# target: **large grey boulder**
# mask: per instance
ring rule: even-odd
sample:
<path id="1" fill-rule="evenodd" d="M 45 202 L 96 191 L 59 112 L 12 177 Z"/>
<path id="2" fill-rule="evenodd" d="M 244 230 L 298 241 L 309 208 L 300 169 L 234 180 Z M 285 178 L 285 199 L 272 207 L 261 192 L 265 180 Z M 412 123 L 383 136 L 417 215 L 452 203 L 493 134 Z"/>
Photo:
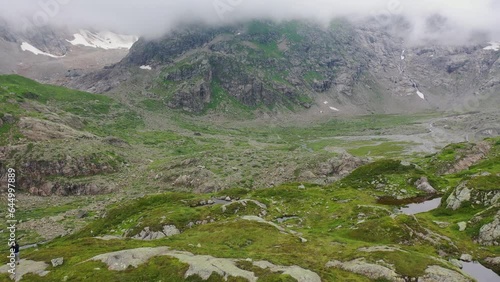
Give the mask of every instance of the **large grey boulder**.
<path id="1" fill-rule="evenodd" d="M 435 281 L 444 282 L 472 282 L 473 280 L 455 271 L 438 266 L 432 265 L 427 268 L 425 272 L 427 273 L 424 276 L 420 277 L 418 281 L 421 282 L 437 282 Z"/>
<path id="2" fill-rule="evenodd" d="M 61 265 L 65 262 L 64 261 L 63 257 L 59 257 L 61 258 L 52 259 L 51 262 L 53 267 L 56 267 Z"/>
<path id="3" fill-rule="evenodd" d="M 462 254 L 460 258 L 461 261 L 470 262 L 474 259 L 473 258 L 471 255 L 467 254 Z"/>
<path id="4" fill-rule="evenodd" d="M 461 207 L 462 203 L 469 201 L 470 201 L 471 197 L 471 191 L 472 190 L 467 187 L 467 182 L 463 182 L 456 188 L 448 198 L 446 201 L 447 207 L 448 208 L 454 210 L 456 210 Z"/>
<path id="5" fill-rule="evenodd" d="M 437 191 L 429 182 L 427 177 L 421 177 L 420 179 L 415 182 L 415 187 L 416 185 L 417 189 L 422 191 L 428 194 L 436 194 L 437 192 Z"/>
<path id="6" fill-rule="evenodd" d="M 169 237 L 180 234 L 180 232 L 176 227 L 175 225 L 167 225 L 163 227 L 163 232 L 167 238 L 168 237 Z"/>

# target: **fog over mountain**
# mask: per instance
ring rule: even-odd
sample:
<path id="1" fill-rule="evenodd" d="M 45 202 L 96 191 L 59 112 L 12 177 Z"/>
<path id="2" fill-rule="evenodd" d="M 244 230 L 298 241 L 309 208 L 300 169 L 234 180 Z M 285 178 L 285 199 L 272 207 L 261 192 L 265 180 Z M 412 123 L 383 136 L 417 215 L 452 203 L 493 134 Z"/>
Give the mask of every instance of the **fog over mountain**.
<path id="1" fill-rule="evenodd" d="M 197 0 L 174 1 L 170 0 L 147 0 L 141 1 L 127 0 L 89 1 L 73 0 L 36 0 L 18 1 L 0 0 L 1 6 L 10 8 L 0 10 L 0 16 L 20 29 L 47 24 L 61 25 L 73 28 L 90 27 L 101 30 L 108 29 L 118 32 L 152 37 L 161 35 L 180 24 L 195 22 L 211 24 L 223 24 L 257 18 L 268 18 L 276 20 L 307 19 L 325 23 L 336 17 L 345 17 L 356 20 L 360 20 L 375 16 L 403 17 L 410 23 L 411 32 L 407 34 L 409 41 L 417 42 L 423 39 L 441 39 L 445 44 L 466 42 L 479 35 L 481 39 L 496 40 L 500 37 L 500 2 L 493 0 L 359 0 L 354 1 L 324 0 Z"/>

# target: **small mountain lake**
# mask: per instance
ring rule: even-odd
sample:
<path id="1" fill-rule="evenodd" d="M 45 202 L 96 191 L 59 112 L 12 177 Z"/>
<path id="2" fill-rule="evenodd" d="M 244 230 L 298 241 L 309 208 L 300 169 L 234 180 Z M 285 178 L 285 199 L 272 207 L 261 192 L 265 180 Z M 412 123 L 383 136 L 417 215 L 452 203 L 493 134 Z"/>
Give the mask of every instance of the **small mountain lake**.
<path id="1" fill-rule="evenodd" d="M 484 266 L 477 262 L 464 262 L 462 261 L 463 268 L 462 270 L 469 275 L 474 278 L 479 282 L 500 282 L 500 276 L 490 269 Z"/>
<path id="2" fill-rule="evenodd" d="M 397 206 L 399 206 L 399 211 L 404 214 L 411 215 L 430 211 L 436 209 L 440 205 L 442 197 L 432 197 L 426 196 L 424 197 L 419 197 L 403 199 L 399 199 L 392 197 L 382 197 L 376 202 L 379 204 Z"/>

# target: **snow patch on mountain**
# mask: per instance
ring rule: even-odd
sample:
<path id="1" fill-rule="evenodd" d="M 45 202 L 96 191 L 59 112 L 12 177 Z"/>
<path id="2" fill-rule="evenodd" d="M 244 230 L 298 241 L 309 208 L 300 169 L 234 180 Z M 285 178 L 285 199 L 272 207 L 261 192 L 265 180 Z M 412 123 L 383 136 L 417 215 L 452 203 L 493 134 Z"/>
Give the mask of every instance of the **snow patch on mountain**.
<path id="1" fill-rule="evenodd" d="M 146 70 L 152 70 L 152 67 L 148 65 L 143 65 L 139 67 L 141 68 L 139 69 Z"/>
<path id="2" fill-rule="evenodd" d="M 66 56 L 58 56 L 48 53 L 44 52 L 30 44 L 26 42 L 23 42 L 20 47 L 23 51 L 27 51 L 32 53 L 36 55 L 41 55 L 48 56 L 54 58 L 62 58 Z"/>
<path id="3" fill-rule="evenodd" d="M 421 92 L 418 90 L 417 89 L 417 94 L 421 99 L 425 100 L 425 95 Z"/>
<path id="4" fill-rule="evenodd" d="M 500 49 L 500 42 L 489 42 L 490 45 L 482 49 L 487 50 L 499 51 Z"/>
<path id="5" fill-rule="evenodd" d="M 101 48 L 106 50 L 117 49 L 130 49 L 134 43 L 138 40 L 138 36 L 128 35 L 122 35 L 118 34 L 108 31 L 99 32 L 95 33 L 87 30 L 80 30 L 78 33 L 73 34 L 74 38 L 73 40 L 66 40 L 73 45 L 81 45 L 94 48 Z"/>
<path id="6" fill-rule="evenodd" d="M 340 110 L 334 107 L 329 107 L 331 110 L 339 112 L 338 111 Z"/>

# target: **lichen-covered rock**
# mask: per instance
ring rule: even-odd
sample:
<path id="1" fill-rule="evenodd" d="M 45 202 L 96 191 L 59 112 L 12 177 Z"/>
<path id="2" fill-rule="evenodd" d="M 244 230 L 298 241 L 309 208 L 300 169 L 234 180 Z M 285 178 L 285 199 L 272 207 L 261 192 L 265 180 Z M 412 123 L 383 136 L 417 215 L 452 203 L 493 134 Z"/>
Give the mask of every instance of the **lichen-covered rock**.
<path id="1" fill-rule="evenodd" d="M 427 273 L 424 276 L 420 277 L 418 281 L 427 282 L 472 282 L 473 280 L 455 271 L 438 266 L 433 265 L 428 267 L 425 272 Z"/>
<path id="2" fill-rule="evenodd" d="M 255 261 L 253 265 L 263 269 L 268 269 L 273 272 L 279 272 L 284 274 L 289 275 L 295 279 L 299 282 L 321 282 L 320 276 L 314 272 L 310 271 L 311 270 L 304 269 L 298 266 L 283 266 L 275 265 L 269 262 L 265 261 Z"/>
<path id="3" fill-rule="evenodd" d="M 490 258 L 486 258 L 485 261 L 490 264 L 496 265 L 500 265 L 500 257 L 492 257 Z"/>
<path id="4" fill-rule="evenodd" d="M 338 268 L 355 273 L 365 276 L 371 279 L 386 279 L 386 280 L 399 282 L 400 281 L 404 281 L 394 270 L 384 266 L 367 262 L 362 258 L 350 261 L 346 262 L 336 261 L 337 260 L 329 261 L 326 265 L 327 268 L 333 267 Z"/>
<path id="5" fill-rule="evenodd" d="M 141 232 L 133 237 L 131 238 L 148 241 L 160 239 L 165 237 L 169 237 L 180 234 L 180 231 L 173 225 L 168 225 L 164 226 L 162 231 L 151 231 L 149 227 L 145 227 Z"/>
<path id="6" fill-rule="evenodd" d="M 429 182 L 427 178 L 428 177 L 422 177 L 414 183 L 417 189 L 422 191 L 428 194 L 436 194 L 437 192 L 437 191 Z"/>
<path id="7" fill-rule="evenodd" d="M 476 189 L 470 185 L 469 181 L 464 181 L 457 186 L 446 200 L 446 207 L 449 209 L 456 210 L 463 206 L 463 204 L 468 203 L 475 205 L 480 205 L 486 207 L 493 205 L 500 201 L 500 189 L 494 190 Z"/>
<path id="8" fill-rule="evenodd" d="M 463 202 L 470 201 L 471 197 L 471 190 L 467 187 L 467 183 L 463 182 L 457 187 L 447 199 L 446 201 L 447 205 L 447 208 L 454 210 L 457 210 L 461 206 Z"/>
<path id="9" fill-rule="evenodd" d="M 62 265 L 64 262 L 64 260 L 61 256 L 60 258 L 52 259 L 51 262 L 52 266 L 55 267 Z"/>
<path id="10" fill-rule="evenodd" d="M 492 222 L 481 227 L 479 232 L 478 241 L 480 244 L 485 245 L 499 245 L 500 243 L 500 212 L 498 212 Z"/>
<path id="11" fill-rule="evenodd" d="M 171 225 L 167 225 L 163 227 L 163 232 L 167 238 L 168 237 L 169 237 L 180 234 L 180 231 L 175 227 L 177 226 Z"/>

